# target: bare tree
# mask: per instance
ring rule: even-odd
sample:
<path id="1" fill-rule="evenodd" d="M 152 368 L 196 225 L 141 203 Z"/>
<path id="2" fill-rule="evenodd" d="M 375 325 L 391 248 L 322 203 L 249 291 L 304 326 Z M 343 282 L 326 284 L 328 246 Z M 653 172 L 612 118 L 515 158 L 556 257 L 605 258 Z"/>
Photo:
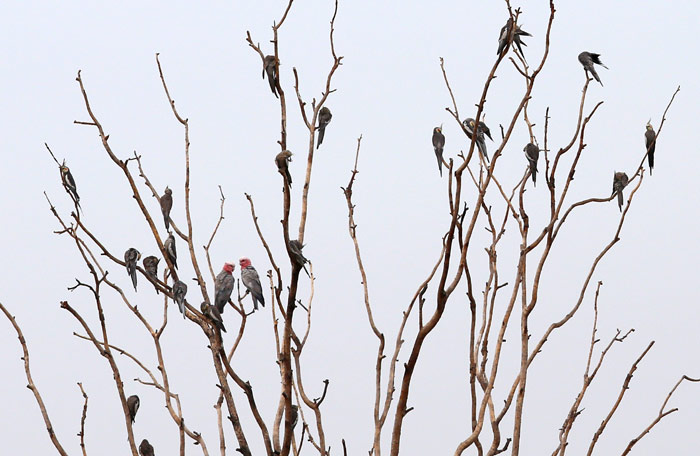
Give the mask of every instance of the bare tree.
<path id="1" fill-rule="evenodd" d="M 591 78 L 585 73 L 574 131 L 568 144 L 549 144 L 549 108 L 539 129 L 527 112 L 534 88 L 547 62 L 555 8 L 552 0 L 542 56 L 534 66 L 527 62 L 519 45 L 527 34 L 517 25 L 520 12 L 505 1 L 509 21 L 501 31 L 499 53 L 487 76 L 472 119 L 461 116 L 443 58 L 439 64 L 450 99 L 446 110 L 464 134 L 462 153 L 443 162 L 447 170 L 449 216 L 444 223 L 441 245 L 434 261 L 398 319 L 398 331 L 389 335 L 374 319 L 368 276 L 362 259 L 353 192 L 360 164 L 362 136 L 358 137 L 349 181 L 342 189 L 347 204 L 348 230 L 362 284 L 367 321 L 377 345 L 374 373 L 373 425 L 369 455 L 380 456 L 388 441 L 389 455 L 399 455 L 413 377 L 426 341 L 442 319 L 448 302 L 461 302 L 455 290 L 465 288 L 469 313 L 468 366 L 469 431 L 454 446 L 454 454 L 496 455 L 510 450 L 512 455 L 520 454 L 528 372 L 544 345 L 584 307 L 600 261 L 616 246 L 636 194 L 645 179 L 644 163 L 654 141 L 621 181 L 616 174 L 612 195 L 592 188 L 590 197 L 575 201 L 570 196 L 575 174 L 586 148 L 586 131 L 602 103 L 586 104 Z M 135 437 L 119 359 L 123 357 L 142 371 L 146 380 L 136 380 L 160 393 L 179 436 L 180 455 L 184 455 L 187 441 L 195 443 L 203 454 L 226 453 L 226 436 L 234 434 L 237 452 L 252 456 L 254 448 L 263 448 L 267 456 L 312 453 L 330 455 L 331 444 L 324 427 L 323 403 L 329 392 L 330 379 L 321 380 L 321 394 L 314 398 L 305 384 L 301 368 L 311 361 L 301 357 L 310 338 L 315 282 L 313 263 L 303 255 L 315 154 L 332 115 L 326 104 L 334 92 L 332 80 L 343 62 L 333 43 L 338 0 L 329 25 L 330 63 L 321 92 L 309 102 L 299 89 L 300 74 L 293 66 L 294 88 L 289 104 L 298 104 L 298 113 L 307 131 L 294 133 L 308 136 L 304 182 L 293 187 L 288 165 L 288 119 L 297 109 L 289 107 L 280 73 L 279 32 L 290 18 L 294 2 L 290 0 L 272 28 L 270 55 L 248 32 L 246 42 L 259 56 L 263 74 L 280 105 L 279 151 L 269 156 L 281 175 L 283 252 L 274 252 L 258 222 L 253 196 L 246 194 L 254 229 L 267 254 L 270 268 L 266 274 L 242 277 L 246 288 L 224 297 L 222 310 L 217 308 L 221 292 L 211 285 L 219 282 L 209 255 L 225 213 L 225 195 L 220 186 L 220 214 L 205 246 L 194 245 L 190 200 L 190 128 L 188 118 L 176 108 L 158 53 L 155 57 L 159 77 L 174 118 L 184 131 L 184 220 L 172 220 L 160 194 L 150 180 L 139 153 L 123 158 L 113 149 L 79 70 L 76 79 L 88 118 L 74 123 L 96 129 L 106 158 L 121 171 L 132 196 L 160 252 L 161 275 L 134 262 L 141 252 L 122 260 L 109 241 L 93 231 L 86 215 L 79 210 L 79 198 L 70 172 L 45 145 L 59 166 L 64 186 L 76 209 L 69 214 L 59 213 L 47 195 L 49 208 L 59 226 L 57 234 L 70 239 L 89 272 L 89 279 L 77 279 L 71 290 L 83 290 L 91 296 L 100 324 L 92 327 L 83 314 L 66 301 L 60 303 L 81 329 L 75 336 L 92 344 L 110 368 L 123 411 L 124 429 L 133 456 L 144 451 Z M 554 317 L 541 335 L 530 332 L 530 318 L 538 303 L 540 286 L 546 282 L 545 266 L 559 243 L 559 234 L 574 212 L 591 211 L 617 199 L 622 202 L 618 223 L 608 242 L 593 252 L 577 298 L 562 315 Z M 182 316 L 202 330 L 216 378 L 219 398 L 214 405 L 218 426 L 218 442 L 208 442 L 185 419 L 180 394 L 172 390 L 160 338 L 169 327 L 168 309 L 178 298 L 182 295 Z M 246 310 L 247 294 L 263 304 L 267 294 L 277 358 L 281 385 L 274 417 L 267 417 L 257 406 L 261 392 L 253 389 L 244 369 L 233 369 L 232 361 L 246 333 L 246 323 L 256 310 Z M 602 282 L 598 280 L 592 307 L 594 317 L 581 387 L 564 419 L 551 455 L 564 455 L 569 445 L 569 437 L 589 388 L 616 344 L 626 341 L 632 329 L 605 336 L 606 346 L 598 350 L 598 303 Z M 510 120 L 494 131 L 496 148 L 489 158 L 483 136 L 492 134 L 484 122 L 487 96 L 498 69 L 513 68 L 523 80 L 523 90 L 513 104 Z M 112 339 L 102 303 L 116 296 L 137 319 L 153 344 L 142 353 L 130 353 Z M 148 281 L 162 296 L 163 313 L 160 321 L 149 321 L 123 291 L 123 284 L 107 271 L 127 266 L 134 283 Z M 67 454 L 54 431 L 46 407 L 30 373 L 28 348 L 20 327 L 5 306 L 0 306 L 19 337 L 28 384 L 36 399 L 50 437 L 59 455 Z M 548 194 L 549 217 L 543 224 L 531 223 L 526 189 L 536 179 L 540 151 L 544 159 L 539 165 Z M 590 455 L 631 385 L 633 374 L 655 343 L 651 341 L 631 366 L 614 403 L 593 434 L 586 454 Z M 499 176 L 498 169 L 507 148 L 519 150 L 527 143 L 522 175 L 515 183 Z M 503 365 L 505 333 L 511 327 L 519 334 L 517 376 L 509 377 Z M 683 381 L 700 381 L 683 374 L 664 400 L 657 416 L 626 446 L 623 455 L 676 408 L 667 408 L 670 398 Z M 189 262 L 195 274 L 193 288 L 184 296 L 175 245 L 180 245 L 180 263 Z M 82 455 L 88 454 L 84 439 L 89 397 L 79 382 L 84 401 L 79 434 Z M 154 198 L 162 208 L 167 236 L 149 209 L 148 198 Z M 482 226 L 489 233 L 483 261 L 475 232 Z M 300 198 L 299 227 L 291 226 L 292 197 Z M 514 138 L 513 131 L 520 121 L 528 128 L 526 141 Z M 673 93 L 656 131 L 657 139 L 679 89 Z M 483 286 L 471 278 L 474 270 L 489 271 Z M 503 255 L 517 259 L 513 271 L 498 262 Z M 300 281 L 309 281 L 310 296 L 300 296 Z M 156 366 L 142 361 L 147 350 L 155 354 Z M 502 404 L 493 401 L 497 383 L 505 399 Z M 241 407 L 255 418 L 250 424 L 241 419 Z M 408 325 L 417 325 L 415 335 L 407 336 Z M 224 316 L 220 316 L 226 306 L 235 309 Z M 255 288 L 259 279 L 263 294 Z M 342 440 L 343 455 L 349 452 Z"/>

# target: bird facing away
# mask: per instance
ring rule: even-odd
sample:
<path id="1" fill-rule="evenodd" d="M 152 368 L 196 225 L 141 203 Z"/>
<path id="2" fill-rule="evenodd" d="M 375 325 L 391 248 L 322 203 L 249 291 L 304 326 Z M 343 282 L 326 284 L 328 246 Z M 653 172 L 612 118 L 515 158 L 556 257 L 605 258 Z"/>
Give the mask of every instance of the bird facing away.
<path id="1" fill-rule="evenodd" d="M 167 231 L 169 231 L 170 219 L 170 212 L 172 208 L 173 203 L 172 194 L 172 190 L 166 186 L 164 193 L 160 198 L 160 202 L 161 210 L 164 220 L 165 226 Z"/>
<path id="2" fill-rule="evenodd" d="M 65 160 L 59 168 L 63 185 L 66 190 L 75 203 L 77 207 L 80 207 L 79 201 L 81 200 L 77 192 L 77 189 L 75 181 L 69 168 L 65 164 Z"/>
<path id="3" fill-rule="evenodd" d="M 476 137 L 475 141 L 478 149 L 481 154 L 485 159 L 488 163 L 489 159 L 487 152 L 485 140 L 485 135 L 492 139 L 489 128 L 487 127 L 485 123 L 480 121 L 477 129 L 475 126 L 475 120 L 472 118 L 468 118 L 463 121 L 463 125 L 470 140 L 471 139 L 476 129 Z"/>
<path id="4" fill-rule="evenodd" d="M 215 307 L 220 313 L 224 313 L 225 307 L 232 293 L 234 286 L 234 279 L 231 273 L 235 270 L 235 265 L 227 262 L 224 265 L 220 273 L 216 276 L 215 283 Z"/>
<path id="5" fill-rule="evenodd" d="M 146 273 L 151 278 L 155 281 L 157 280 L 157 270 L 160 259 L 155 256 L 148 256 L 143 259 L 143 266 Z M 157 293 L 159 293 L 157 286 L 155 288 Z"/>
<path id="6" fill-rule="evenodd" d="M 268 55 L 264 57 L 263 64 L 263 69 L 262 76 L 264 80 L 266 73 L 268 78 L 269 83 L 272 93 L 278 98 L 277 90 L 276 87 L 278 83 L 277 64 L 278 62 L 274 55 Z"/>
<path id="7" fill-rule="evenodd" d="M 284 150 L 276 155 L 275 160 L 278 170 L 283 177 L 289 185 L 291 187 L 292 183 L 292 179 L 288 167 L 288 163 L 291 162 L 292 153 L 288 150 Z"/>
<path id="8" fill-rule="evenodd" d="M 139 446 L 139 452 L 140 456 L 155 456 L 154 450 L 153 446 L 149 443 L 147 439 L 143 439 Z"/>
<path id="9" fill-rule="evenodd" d="M 210 319 L 216 328 L 223 332 L 226 332 L 222 319 L 221 314 L 215 306 L 208 304 L 206 301 L 201 303 L 200 308 L 201 312 L 209 319 Z"/>
<path id="10" fill-rule="evenodd" d="M 623 172 L 615 172 L 614 176 L 613 185 L 613 190 L 612 195 L 617 194 L 618 205 L 621 212 L 624 203 L 623 190 L 627 185 L 629 181 L 627 174 Z"/>
<path id="11" fill-rule="evenodd" d="M 294 404 L 292 404 L 291 409 L 292 407 L 292 412 L 290 417 L 291 427 L 293 429 L 295 428 L 298 422 L 298 406 Z"/>
<path id="12" fill-rule="evenodd" d="M 173 285 L 173 296 L 174 300 L 178 306 L 180 311 L 183 315 L 183 319 L 185 319 L 185 302 L 184 302 L 187 291 L 187 286 L 183 281 L 177 280 Z"/>
<path id="13" fill-rule="evenodd" d="M 323 140 L 326 126 L 331 122 L 332 116 L 330 109 L 324 106 L 320 110 L 318 116 L 318 123 L 319 121 L 318 130 L 319 130 L 317 144 L 317 149 L 319 148 Z"/>
<path id="14" fill-rule="evenodd" d="M 167 254 L 170 261 L 176 270 L 177 268 L 177 262 L 176 264 L 177 256 L 176 247 L 175 243 L 175 239 L 172 233 L 170 233 L 164 244 L 164 248 Z"/>
<path id="15" fill-rule="evenodd" d="M 656 135 L 652 125 L 649 123 L 647 123 L 646 128 L 645 135 L 647 154 L 650 171 L 650 176 L 653 172 L 654 162 L 654 158 Z"/>
<path id="16" fill-rule="evenodd" d="M 506 48 L 509 41 L 513 25 L 513 19 L 509 18 L 506 24 L 502 27 L 499 35 L 497 55 L 501 55 L 501 54 Z M 524 57 L 523 51 L 521 46 L 528 46 L 521 40 L 521 36 L 532 36 L 531 34 L 523 30 L 518 26 L 516 25 L 515 31 L 512 40 L 517 46 L 520 53 Z"/>
<path id="17" fill-rule="evenodd" d="M 432 142 L 437 160 L 440 174 L 442 176 L 443 151 L 445 143 L 445 138 L 442 132 L 442 126 L 433 128 Z"/>
<path id="18" fill-rule="evenodd" d="M 590 72 L 597 81 L 603 86 L 603 84 L 598 75 L 594 67 L 594 63 L 600 65 L 607 69 L 609 68 L 603 64 L 600 59 L 600 54 L 592 53 L 583 51 L 579 54 L 578 58 L 579 62 L 583 65 L 585 71 Z"/>
<path id="19" fill-rule="evenodd" d="M 124 260 L 128 275 L 130 275 L 133 286 L 136 292 L 137 284 L 137 270 L 136 272 L 137 262 L 141 256 L 140 252 L 134 248 L 129 248 L 124 255 Z"/>
<path id="20" fill-rule="evenodd" d="M 525 153 L 526 157 L 528 161 L 533 183 L 536 187 L 537 164 L 539 156 L 539 148 L 535 145 L 529 142 L 523 149 Z"/>
<path id="21" fill-rule="evenodd" d="M 250 259 L 244 257 L 239 260 L 239 264 L 241 268 L 241 280 L 248 291 L 251 293 L 254 305 L 254 310 L 258 310 L 258 302 L 264 307 L 265 303 L 259 276 L 256 270 L 252 265 Z"/>
<path id="22" fill-rule="evenodd" d="M 127 398 L 127 406 L 132 425 L 135 421 L 135 417 L 140 405 L 140 400 L 137 395 L 133 395 Z"/>
<path id="23" fill-rule="evenodd" d="M 303 256 L 302 250 L 304 246 L 297 240 L 291 240 L 289 243 L 289 248 L 293 259 L 295 263 L 302 267 L 308 276 L 309 276 L 308 270 L 306 269 L 305 264 L 309 261 Z"/>

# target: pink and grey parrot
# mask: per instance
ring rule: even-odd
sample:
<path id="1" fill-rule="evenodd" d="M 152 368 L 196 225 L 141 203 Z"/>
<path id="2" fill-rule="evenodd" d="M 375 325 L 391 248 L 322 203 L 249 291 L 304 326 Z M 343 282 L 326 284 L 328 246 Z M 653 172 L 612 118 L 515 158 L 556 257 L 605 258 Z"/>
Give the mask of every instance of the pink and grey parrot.
<path id="1" fill-rule="evenodd" d="M 134 248 L 129 248 L 124 255 L 124 260 L 128 275 L 131 277 L 132 282 L 135 292 L 137 287 L 137 272 L 136 268 L 137 266 L 137 262 L 141 256 L 140 252 Z"/>
<path id="2" fill-rule="evenodd" d="M 251 263 L 250 259 L 244 257 L 239 260 L 239 264 L 241 268 L 241 280 L 248 291 L 251 293 L 254 305 L 254 310 L 258 310 L 258 302 L 264 307 L 265 303 L 261 284 L 258 273 Z"/>
<path id="3" fill-rule="evenodd" d="M 324 106 L 320 110 L 318 116 L 318 120 L 319 124 L 317 128 L 318 128 L 319 132 L 318 131 L 317 149 L 319 148 L 324 138 L 325 131 L 326 127 L 330 122 L 332 118 L 332 114 L 329 108 Z"/>
<path id="4" fill-rule="evenodd" d="M 654 158 L 656 135 L 652 125 L 649 123 L 647 123 L 646 128 L 645 135 L 647 154 L 650 171 L 650 175 L 652 174 L 654 165 Z"/>
<path id="5" fill-rule="evenodd" d="M 139 452 L 140 456 L 155 456 L 154 450 L 153 446 L 149 443 L 147 439 L 143 439 L 139 446 Z"/>
<path id="6" fill-rule="evenodd" d="M 442 132 L 442 126 L 433 128 L 432 142 L 437 160 L 440 174 L 442 177 L 443 152 L 444 147 L 445 143 L 445 138 Z"/>
<path id="7" fill-rule="evenodd" d="M 170 233 L 164 244 L 164 248 L 167 254 L 170 261 L 175 269 L 177 269 L 177 254 L 176 250 L 175 239 L 172 233 Z"/>
<path id="8" fill-rule="evenodd" d="M 145 271 L 147 275 L 155 281 L 157 280 L 157 270 L 160 259 L 155 256 L 148 256 L 143 259 L 143 266 Z M 157 286 L 155 288 L 157 293 L 159 293 Z"/>
<path id="9" fill-rule="evenodd" d="M 623 172 L 615 172 L 614 177 L 613 186 L 613 190 L 612 195 L 615 195 L 616 192 L 617 194 L 618 205 L 621 212 L 624 203 L 623 190 L 627 185 L 629 181 L 627 174 Z"/>
<path id="10" fill-rule="evenodd" d="M 80 198 L 77 192 L 77 189 L 75 181 L 69 168 L 65 164 L 65 159 L 62 164 L 59 168 L 63 185 L 65 189 L 69 194 L 78 208 L 80 208 L 80 203 L 79 205 Z"/>
<path id="11" fill-rule="evenodd" d="M 127 406 L 132 425 L 135 421 L 135 417 L 140 405 L 140 401 L 138 395 L 133 395 L 127 398 Z"/>
<path id="12" fill-rule="evenodd" d="M 603 86 L 603 84 L 598 75 L 594 67 L 594 63 L 600 65 L 607 69 L 609 68 L 603 64 L 600 59 L 600 54 L 592 53 L 583 51 L 579 54 L 578 58 L 579 62 L 583 65 L 585 71 L 590 72 L 597 81 Z"/>
<path id="13" fill-rule="evenodd" d="M 177 280 L 173 285 L 173 296 L 174 300 L 178 306 L 180 311 L 183 315 L 183 319 L 185 319 L 185 298 L 187 291 L 187 286 L 183 281 Z"/>
<path id="14" fill-rule="evenodd" d="M 200 311 L 210 320 L 211 320 L 215 327 L 221 331 L 226 332 L 221 315 L 217 307 L 209 304 L 206 301 L 201 303 L 200 307 Z"/>
<path id="15" fill-rule="evenodd" d="M 262 76 L 264 80 L 266 73 L 268 78 L 269 83 L 272 93 L 278 98 L 276 87 L 278 83 L 277 64 L 277 59 L 272 55 L 268 55 L 264 57 L 263 64 L 263 69 Z"/>
<path id="16" fill-rule="evenodd" d="M 170 214 L 172 207 L 173 203 L 172 194 L 172 190 L 166 186 L 164 193 L 160 198 L 160 202 L 161 210 L 164 220 L 165 226 L 167 231 L 169 231 L 170 221 Z"/>
<path id="17" fill-rule="evenodd" d="M 275 160 L 276 164 L 281 175 L 285 178 L 291 188 L 292 182 L 292 178 L 289 171 L 288 167 L 288 163 L 291 162 L 292 153 L 288 150 L 284 150 L 276 155 Z"/>
<path id="18" fill-rule="evenodd" d="M 533 183 L 536 187 L 536 176 L 538 171 L 537 168 L 537 163 L 539 156 L 539 148 L 535 145 L 529 142 L 523 149 L 525 153 L 526 157 L 528 161 Z"/>
<path id="19" fill-rule="evenodd" d="M 215 285 L 215 306 L 220 313 L 224 313 L 225 307 L 232 293 L 234 286 L 234 279 L 231 273 L 235 270 L 235 265 L 227 262 L 224 265 L 220 273 L 216 276 Z"/>

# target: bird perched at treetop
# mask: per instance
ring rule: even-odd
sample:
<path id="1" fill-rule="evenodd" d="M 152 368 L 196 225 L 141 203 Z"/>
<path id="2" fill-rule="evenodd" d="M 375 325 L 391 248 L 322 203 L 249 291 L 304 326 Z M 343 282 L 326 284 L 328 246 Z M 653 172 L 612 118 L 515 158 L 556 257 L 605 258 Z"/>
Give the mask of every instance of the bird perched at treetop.
<path id="1" fill-rule="evenodd" d="M 277 68 L 278 62 L 274 55 L 268 55 L 264 57 L 263 64 L 263 69 L 262 76 L 264 80 L 266 73 L 268 78 L 269 83 L 272 93 L 279 99 L 276 87 L 278 83 L 278 79 Z"/>
<path id="2" fill-rule="evenodd" d="M 173 285 L 173 296 L 174 300 L 178 306 L 179 309 L 183 316 L 183 319 L 185 319 L 185 302 L 184 302 L 188 287 L 183 281 L 177 280 Z"/>
<path id="3" fill-rule="evenodd" d="M 254 310 L 258 310 L 258 301 L 263 307 L 265 304 L 264 297 L 262 292 L 262 288 L 258 274 L 255 268 L 253 267 L 249 258 L 244 257 L 239 260 L 239 264 L 241 268 L 241 280 L 246 288 L 251 294 L 254 305 Z"/>
<path id="4" fill-rule="evenodd" d="M 170 214 L 172 207 L 173 203 L 172 194 L 172 190 L 166 186 L 164 193 L 160 198 L 160 204 L 162 213 L 164 220 L 165 226 L 167 231 L 169 231 L 170 219 Z"/>
<path id="5" fill-rule="evenodd" d="M 124 260 L 128 275 L 131 277 L 132 283 L 136 292 L 137 284 L 137 270 L 136 272 L 137 262 L 141 256 L 140 252 L 134 248 L 129 248 L 124 255 Z"/>
<path id="6" fill-rule="evenodd" d="M 502 28 L 499 35 L 497 55 L 501 55 L 502 52 L 506 49 L 509 39 L 510 34 L 513 26 L 513 19 L 509 18 L 506 24 Z M 521 45 L 528 46 L 521 40 L 521 36 L 532 36 L 531 34 L 523 30 L 518 26 L 516 25 L 515 31 L 513 35 L 513 41 L 517 46 L 520 53 L 524 57 Z"/>
<path id="7" fill-rule="evenodd" d="M 594 63 L 600 65 L 607 69 L 609 68 L 603 64 L 600 59 L 600 54 L 592 53 L 583 51 L 579 54 L 578 58 L 579 62 L 583 65 L 585 71 L 590 72 L 597 81 L 603 86 L 603 84 L 598 75 L 594 67 Z"/>
<path id="8" fill-rule="evenodd" d="M 533 183 L 536 187 L 537 164 L 539 156 L 539 148 L 535 145 L 529 142 L 523 149 L 525 153 L 526 157 L 528 161 Z"/>
<path id="9" fill-rule="evenodd" d="M 291 188 L 292 183 L 292 179 L 288 167 L 288 163 L 291 162 L 292 153 L 288 150 L 284 150 L 276 155 L 275 160 L 278 170 L 284 179 L 285 178 Z"/>
<path id="10" fill-rule="evenodd" d="M 614 176 L 613 185 L 613 190 L 612 195 L 617 194 L 618 205 L 621 212 L 624 203 L 623 190 L 627 185 L 629 181 L 627 174 L 623 172 L 615 172 Z"/>
<path id="11" fill-rule="evenodd" d="M 319 148 L 323 140 L 326 126 L 331 122 L 332 116 L 330 109 L 324 106 L 320 110 L 318 116 L 318 120 L 319 124 L 317 128 L 318 128 L 319 132 L 318 131 L 317 149 Z"/>
<path id="12" fill-rule="evenodd" d="M 215 285 L 215 306 L 220 313 L 224 313 L 225 307 L 232 293 L 234 286 L 234 279 L 231 273 L 235 270 L 235 265 L 227 262 L 224 265 L 220 273 L 216 276 Z"/>
<path id="13" fill-rule="evenodd" d="M 442 132 L 442 126 L 433 128 L 432 142 L 437 160 L 440 174 L 442 177 L 443 152 L 444 147 L 445 143 L 445 138 Z"/>
<path id="14" fill-rule="evenodd" d="M 648 161 L 650 169 L 650 175 L 652 174 L 654 165 L 654 158 L 655 148 L 656 134 L 653 127 L 649 121 L 646 126 L 645 137 Z"/>

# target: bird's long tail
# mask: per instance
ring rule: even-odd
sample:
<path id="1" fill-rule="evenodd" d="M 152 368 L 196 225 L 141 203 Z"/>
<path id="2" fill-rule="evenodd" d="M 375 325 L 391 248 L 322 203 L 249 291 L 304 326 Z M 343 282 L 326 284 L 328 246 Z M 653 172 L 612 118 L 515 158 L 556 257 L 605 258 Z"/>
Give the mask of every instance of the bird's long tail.
<path id="1" fill-rule="evenodd" d="M 622 190 L 619 190 L 617 193 L 618 205 L 621 212 L 622 208 L 622 207 L 624 203 L 624 199 Z"/>
<path id="2" fill-rule="evenodd" d="M 442 176 L 442 158 L 443 150 L 438 148 L 435 148 L 435 152 L 438 164 L 439 171 L 441 178 Z"/>
<path id="3" fill-rule="evenodd" d="M 325 131 L 325 125 L 321 126 L 319 126 L 319 131 L 317 145 L 317 150 L 319 147 L 322 143 L 324 137 Z"/>

